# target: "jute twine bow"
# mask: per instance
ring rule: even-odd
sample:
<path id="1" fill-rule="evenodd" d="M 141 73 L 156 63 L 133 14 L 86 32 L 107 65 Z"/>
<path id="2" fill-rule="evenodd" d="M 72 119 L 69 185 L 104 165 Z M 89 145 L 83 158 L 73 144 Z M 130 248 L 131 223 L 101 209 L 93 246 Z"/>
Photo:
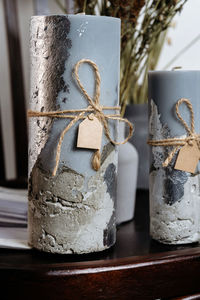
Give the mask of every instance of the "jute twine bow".
<path id="1" fill-rule="evenodd" d="M 63 118 L 73 119 L 65 128 L 61 133 L 57 147 L 56 153 L 55 164 L 54 169 L 52 175 L 55 176 L 58 168 L 60 158 L 61 148 L 64 137 L 67 132 L 78 120 L 83 119 L 89 117 L 87 113 L 93 112 L 94 114 L 103 125 L 106 136 L 111 143 L 115 145 L 125 144 L 129 140 L 132 135 L 133 131 L 133 124 L 126 119 L 121 117 L 120 114 L 104 114 L 103 110 L 116 110 L 121 111 L 119 106 L 110 107 L 106 106 L 100 106 L 100 86 L 101 80 L 99 71 L 97 65 L 92 61 L 88 59 L 82 59 L 75 64 L 74 70 L 75 78 L 82 92 L 87 100 L 89 104 L 87 108 L 83 109 L 77 109 L 57 111 L 43 112 L 28 110 L 28 117 L 40 117 Z M 88 94 L 80 81 L 78 73 L 80 65 L 84 63 L 88 63 L 92 66 L 95 74 L 95 95 L 93 100 Z M 109 119 L 122 121 L 129 125 L 129 133 L 125 140 L 121 142 L 117 142 L 111 138 L 108 123 Z M 101 157 L 100 150 L 96 150 L 93 156 L 92 161 L 92 166 L 94 170 L 98 171 L 100 167 L 101 161 Z"/>
<path id="2" fill-rule="evenodd" d="M 192 146 L 194 142 L 196 142 L 198 146 L 199 150 L 200 148 L 200 134 L 195 133 L 194 124 L 194 115 L 193 108 L 191 103 L 188 99 L 184 98 L 180 98 L 176 104 L 175 109 L 177 116 L 185 128 L 188 134 L 185 138 L 176 138 L 178 137 L 173 138 L 158 140 L 148 140 L 148 144 L 152 146 L 165 146 L 163 147 L 171 146 L 175 146 L 174 148 L 169 154 L 167 158 L 163 163 L 163 167 L 167 167 L 173 158 L 175 154 L 180 148 L 188 143 L 188 144 Z M 185 103 L 188 108 L 190 112 L 190 129 L 189 127 L 185 121 L 184 121 L 179 112 L 179 106 L 183 103 Z"/>

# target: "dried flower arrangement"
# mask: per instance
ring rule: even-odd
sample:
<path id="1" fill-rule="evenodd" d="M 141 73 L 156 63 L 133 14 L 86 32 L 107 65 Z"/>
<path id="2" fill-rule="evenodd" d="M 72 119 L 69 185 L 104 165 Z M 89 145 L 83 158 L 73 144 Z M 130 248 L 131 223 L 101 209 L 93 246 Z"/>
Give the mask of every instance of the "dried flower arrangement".
<path id="1" fill-rule="evenodd" d="M 121 67 L 120 90 L 120 100 L 122 108 L 122 115 L 124 114 L 127 103 L 142 103 L 147 101 L 147 74 L 149 69 L 151 70 L 155 69 L 166 36 L 166 32 L 173 18 L 177 13 L 181 11 L 187 0 L 104 0 L 100 1 L 96 0 L 75 0 L 75 13 L 83 12 L 93 15 L 93 14 L 117 17 L 121 19 Z"/>

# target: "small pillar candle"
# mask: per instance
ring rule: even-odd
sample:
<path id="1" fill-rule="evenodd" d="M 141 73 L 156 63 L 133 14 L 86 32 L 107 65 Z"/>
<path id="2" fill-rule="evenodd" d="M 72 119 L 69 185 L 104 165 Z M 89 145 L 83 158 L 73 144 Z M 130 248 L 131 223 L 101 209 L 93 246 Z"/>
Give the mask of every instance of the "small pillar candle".
<path id="1" fill-rule="evenodd" d="M 114 211 L 115 201 L 117 162 L 117 153 L 116 148 L 103 133 L 101 149 L 101 165 L 99 170 L 95 171 L 91 165 L 91 160 L 95 150 L 81 148 L 77 148 L 77 136 L 80 120 L 67 131 L 62 143 L 58 169 L 55 176 L 51 176 L 55 165 L 55 160 L 58 142 L 62 131 L 71 120 L 67 119 L 44 117 L 29 118 L 29 219 L 28 223 L 29 233 L 29 244 L 33 247 L 48 252 L 67 254 L 76 253 L 87 253 L 101 251 L 110 247 L 115 243 L 115 215 Z M 31 20 L 31 38 L 30 42 L 31 64 L 31 90 L 30 109 L 41 112 L 61 110 L 80 109 L 87 108 L 89 104 L 73 76 L 74 67 L 79 60 L 86 59 L 94 61 L 98 67 L 101 78 L 100 93 L 100 106 L 118 106 L 120 53 L 120 20 L 116 18 L 84 15 L 53 15 L 51 16 L 34 16 Z M 95 78 L 92 67 L 87 64 L 82 64 L 79 69 L 79 77 L 88 95 L 94 98 Z M 109 125 L 111 137 L 116 140 L 117 136 L 117 122 L 110 120 Z M 111 110 L 110 114 L 117 113 Z"/>
<path id="2" fill-rule="evenodd" d="M 198 169 L 196 175 L 191 173 L 175 169 L 175 164 L 177 159 L 178 151 L 174 155 L 172 160 L 167 167 L 163 167 L 163 163 L 173 149 L 173 146 L 151 146 L 150 179 L 150 234 L 157 241 L 168 244 L 183 244 L 196 242 L 199 240 L 200 218 L 200 185 Z M 149 72 L 149 140 L 159 140 L 177 137 L 183 138 L 187 136 L 187 130 L 180 121 L 176 114 L 175 105 L 180 98 L 186 98 L 191 102 L 194 113 L 195 132 L 200 133 L 200 71 L 153 71 Z M 191 120 L 190 112 L 185 104 L 181 104 L 179 108 L 180 115 L 190 128 Z"/>

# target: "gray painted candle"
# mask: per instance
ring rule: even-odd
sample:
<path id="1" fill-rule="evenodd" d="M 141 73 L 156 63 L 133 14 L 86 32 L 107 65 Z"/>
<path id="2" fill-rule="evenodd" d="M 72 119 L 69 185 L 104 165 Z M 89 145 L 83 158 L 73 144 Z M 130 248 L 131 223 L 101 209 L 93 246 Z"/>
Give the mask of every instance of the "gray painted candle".
<path id="1" fill-rule="evenodd" d="M 178 153 L 176 152 L 171 162 L 167 167 L 163 167 L 162 164 L 168 156 L 173 148 L 169 146 L 151 146 L 151 153 L 150 176 L 150 233 L 153 238 L 163 243 L 170 244 L 182 244 L 195 242 L 199 240 L 200 218 L 200 179 L 198 172 L 194 175 L 188 172 L 181 171 L 174 168 Z M 175 137 L 186 138 L 187 132 L 185 128 L 178 118 L 175 111 L 175 105 L 180 98 L 185 98 L 189 99 L 193 107 L 194 112 L 195 130 L 198 134 L 200 131 L 200 71 L 153 71 L 149 73 L 149 140 L 158 140 L 167 139 Z M 182 104 L 179 108 L 181 116 L 190 128 L 190 113 L 186 105 Z"/>
<path id="2" fill-rule="evenodd" d="M 91 159 L 94 151 L 89 149 L 76 148 L 78 127 L 80 120 L 67 131 L 62 143 L 58 169 L 55 176 L 51 176 L 54 168 L 58 141 L 63 130 L 71 120 L 58 118 L 43 117 L 29 118 L 29 220 L 28 224 L 29 230 L 29 244 L 33 247 L 44 251 L 58 253 L 86 253 L 104 250 L 115 244 L 115 220 L 114 211 L 117 158 L 117 150 L 103 134 L 101 153 L 101 166 L 98 172 L 91 167 Z M 41 112 L 60 110 L 81 109 L 87 108 L 89 104 L 77 84 L 73 76 L 73 70 L 76 63 L 82 59 L 90 59 L 97 64 L 101 78 L 100 105 L 105 106 L 118 106 L 120 51 L 120 20 L 115 18 L 78 15 L 53 15 L 51 16 L 34 16 L 31 20 L 31 39 L 30 43 L 31 59 L 31 92 L 30 109 Z M 92 97 L 94 93 L 95 79 L 93 69 L 88 64 L 83 64 L 79 71 L 79 77 L 87 93 Z M 117 121 L 109 121 L 109 127 L 112 138 L 117 139 Z"/>

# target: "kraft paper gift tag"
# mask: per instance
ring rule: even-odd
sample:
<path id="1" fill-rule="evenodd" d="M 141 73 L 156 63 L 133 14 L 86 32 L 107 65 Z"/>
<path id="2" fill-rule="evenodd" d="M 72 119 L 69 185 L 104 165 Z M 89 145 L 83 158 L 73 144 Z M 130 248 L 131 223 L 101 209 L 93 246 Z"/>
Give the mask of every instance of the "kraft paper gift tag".
<path id="1" fill-rule="evenodd" d="M 101 149 L 102 135 L 103 128 L 101 122 L 92 114 L 91 114 L 82 122 L 80 123 L 78 131 L 77 147 L 80 148 L 97 149 Z"/>
<path id="2" fill-rule="evenodd" d="M 188 144 L 188 143 L 182 147 L 179 151 L 175 166 L 174 168 L 178 170 L 181 170 L 186 172 L 195 173 L 196 168 L 199 160 L 200 158 L 200 152 L 198 146 L 196 142 L 192 142 L 194 143 L 191 145 Z"/>

